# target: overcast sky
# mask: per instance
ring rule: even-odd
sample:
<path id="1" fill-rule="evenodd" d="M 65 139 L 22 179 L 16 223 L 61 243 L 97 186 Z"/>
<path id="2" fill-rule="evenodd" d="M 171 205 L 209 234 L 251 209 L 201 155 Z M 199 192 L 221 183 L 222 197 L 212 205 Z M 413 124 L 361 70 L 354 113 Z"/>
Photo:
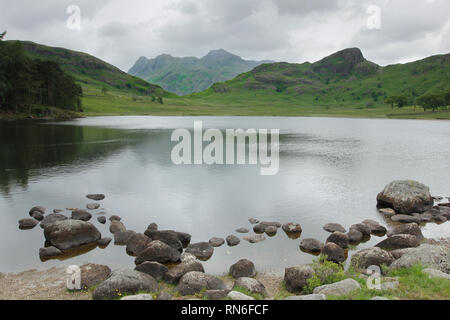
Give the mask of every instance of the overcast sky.
<path id="1" fill-rule="evenodd" d="M 49 0 L 0 0 L 0 30 L 8 30 L 7 39 L 29 40 L 53 46 L 60 46 L 92 54 L 127 71 L 140 56 L 153 57 L 165 52 L 177 56 L 204 56 L 209 50 L 222 48 L 248 59 L 268 59 L 291 62 L 316 61 L 329 54 L 347 47 L 360 47 L 366 58 L 382 65 L 410 61 L 436 54 L 450 52 L 450 0 L 444 0 L 218 0 Z M 71 15 L 66 12 L 69 5 L 77 5 L 81 11 L 80 29 L 69 29 L 66 22 Z M 376 19 L 379 7 L 380 19 Z"/>

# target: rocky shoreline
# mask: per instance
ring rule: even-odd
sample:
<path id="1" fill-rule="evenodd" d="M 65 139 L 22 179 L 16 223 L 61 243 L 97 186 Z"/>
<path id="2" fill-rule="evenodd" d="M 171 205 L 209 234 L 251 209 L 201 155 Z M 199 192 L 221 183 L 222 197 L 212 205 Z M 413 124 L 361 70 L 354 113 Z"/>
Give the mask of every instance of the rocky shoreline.
<path id="1" fill-rule="evenodd" d="M 266 299 L 309 300 L 324 300 L 331 297 L 342 297 L 363 290 L 364 283 L 371 275 L 370 268 L 374 266 L 380 268 L 381 292 L 395 293 L 402 285 L 399 277 L 389 277 L 395 270 L 413 268 L 421 263 L 424 271 L 430 278 L 450 279 L 450 248 L 448 239 L 439 241 L 425 239 L 419 226 L 424 223 L 445 223 L 450 217 L 450 204 L 445 197 L 432 197 L 427 186 L 414 181 L 393 181 L 377 197 L 377 203 L 380 213 L 393 222 L 395 227 L 389 229 L 374 220 L 365 220 L 350 226 L 349 230 L 337 223 L 328 223 L 322 228 L 331 234 L 323 243 L 317 239 L 301 239 L 300 249 L 304 252 L 318 256 L 317 261 L 310 265 L 287 266 L 283 278 L 257 272 L 252 260 L 242 259 L 231 265 L 224 276 L 213 276 L 205 273 L 202 263 L 213 256 L 214 248 L 224 245 L 233 246 L 239 245 L 241 239 L 233 234 L 224 239 L 215 237 L 205 242 L 191 243 L 191 234 L 172 230 L 159 230 L 156 223 L 151 223 L 143 233 L 127 230 L 120 216 L 109 216 L 109 230 L 114 238 L 103 237 L 95 226 L 89 222 L 92 218 L 91 210 L 97 210 L 105 196 L 100 194 L 87 195 L 87 198 L 95 202 L 87 204 L 86 209 L 70 208 L 71 216 L 67 217 L 57 210 L 47 216 L 44 208 L 37 206 L 29 211 L 30 218 L 19 220 L 19 229 L 35 228 L 39 223 L 44 232 L 46 246 L 38 251 L 42 261 L 78 254 L 99 246 L 105 249 L 114 239 L 114 244 L 125 246 L 127 254 L 134 257 L 135 269 L 112 270 L 106 266 L 90 264 L 81 267 L 81 290 L 72 295 L 64 289 L 66 276 L 61 269 L 50 269 L 53 276 L 64 276 L 53 281 L 55 290 L 64 290 L 65 294 L 55 295 L 63 300 L 67 296 L 98 300 L 111 299 L 141 300 L 196 299 L 220 299 L 243 300 Z M 280 228 L 292 239 L 301 238 L 302 225 L 293 222 L 285 223 L 261 221 L 250 217 L 249 222 L 253 227 L 254 234 L 247 228 L 240 228 L 235 232 L 243 235 L 242 240 L 252 243 L 258 243 L 276 235 Z M 49 275 L 44 271 L 28 271 L 17 275 L 0 274 L 0 283 L 7 286 L 30 277 L 30 283 L 38 281 L 40 272 L 44 280 Z M 351 258 L 349 270 L 344 270 L 344 263 L 348 258 L 348 248 L 353 247 L 373 236 L 381 237 L 388 236 L 373 247 L 357 251 Z M 105 224 L 107 220 L 103 213 L 96 218 L 99 223 Z M 26 290 L 7 290 L 15 294 Z M 40 287 L 37 283 L 30 286 Z"/>

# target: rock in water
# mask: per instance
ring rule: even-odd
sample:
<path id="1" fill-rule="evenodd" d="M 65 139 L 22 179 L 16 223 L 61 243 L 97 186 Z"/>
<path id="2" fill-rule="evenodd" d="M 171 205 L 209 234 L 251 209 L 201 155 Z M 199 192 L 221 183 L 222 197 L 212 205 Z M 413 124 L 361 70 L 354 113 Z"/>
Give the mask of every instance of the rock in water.
<path id="1" fill-rule="evenodd" d="M 212 256 L 214 252 L 214 248 L 207 242 L 199 242 L 201 243 L 190 244 L 187 248 L 185 252 L 190 253 L 197 257 L 197 259 L 202 260 L 207 260 Z"/>
<path id="2" fill-rule="evenodd" d="M 101 216 L 97 218 L 97 221 L 102 224 L 105 224 L 107 220 L 106 221 L 106 217 L 102 216 Z"/>
<path id="3" fill-rule="evenodd" d="M 231 247 L 236 246 L 240 243 L 240 239 L 234 235 L 230 235 L 226 237 L 226 239 L 227 245 Z"/>
<path id="4" fill-rule="evenodd" d="M 278 228 L 274 226 L 269 226 L 265 229 L 265 233 L 270 237 L 271 237 L 275 236 L 278 230 Z"/>
<path id="5" fill-rule="evenodd" d="M 282 230 L 287 234 L 298 234 L 302 232 L 302 228 L 300 224 L 291 222 L 289 223 L 287 223 L 282 226 Z"/>
<path id="6" fill-rule="evenodd" d="M 48 215 L 41 221 L 40 226 L 40 227 L 44 229 L 48 226 L 58 221 L 63 221 L 68 219 L 67 217 L 61 214 L 53 213 Z"/>
<path id="7" fill-rule="evenodd" d="M 391 250 L 416 247 L 420 244 L 420 240 L 415 236 L 408 234 L 398 234 L 391 236 L 377 244 L 376 247 L 383 248 L 381 249 Z"/>
<path id="8" fill-rule="evenodd" d="M 102 238 L 97 241 L 97 243 L 101 248 L 105 248 L 109 245 L 112 240 L 112 238 L 106 237 L 107 238 Z"/>
<path id="9" fill-rule="evenodd" d="M 433 206 L 433 199 L 430 193 L 429 187 L 428 187 L 421 183 L 411 180 L 405 180 L 401 181 L 394 181 L 387 185 L 382 192 L 378 193 L 377 199 L 378 207 L 383 208 L 393 208 L 397 213 L 404 214 L 409 214 L 417 212 L 421 213 L 429 209 Z"/>
<path id="10" fill-rule="evenodd" d="M 88 212 L 84 210 L 74 210 L 73 212 L 72 210 L 71 218 L 75 220 L 89 221 L 92 217 L 92 215 Z"/>
<path id="11" fill-rule="evenodd" d="M 255 234 L 257 235 L 246 237 L 243 238 L 243 239 L 248 242 L 253 244 L 261 242 L 265 240 L 266 240 L 265 236 L 261 234 Z"/>
<path id="12" fill-rule="evenodd" d="M 180 252 L 177 250 L 158 240 L 155 240 L 148 244 L 146 248 L 140 252 L 135 261 L 136 265 L 140 264 L 146 261 L 153 261 L 161 263 L 179 262 L 181 257 Z"/>
<path id="13" fill-rule="evenodd" d="M 245 259 L 241 259 L 230 267 L 229 272 L 229 273 L 233 278 L 237 279 L 243 277 L 252 277 L 256 276 L 256 272 L 254 264 L 252 261 Z"/>
<path id="14" fill-rule="evenodd" d="M 144 273 L 133 270 L 115 270 L 108 279 L 99 284 L 93 292 L 93 299 L 98 300 L 113 299 L 125 294 L 135 294 L 141 291 L 152 292 L 156 292 L 158 289 L 158 284 L 154 278 Z"/>
<path id="15" fill-rule="evenodd" d="M 127 245 L 128 242 L 131 237 L 137 233 L 131 230 L 125 230 L 127 231 L 118 232 L 114 233 L 114 244 L 117 245 L 123 246 Z"/>
<path id="16" fill-rule="evenodd" d="M 91 204 L 87 204 L 86 207 L 87 209 L 91 210 L 95 210 L 99 208 L 100 208 L 100 204 L 96 203 L 89 203 Z"/>
<path id="17" fill-rule="evenodd" d="M 177 250 L 181 253 L 183 250 L 183 245 L 179 238 L 179 235 L 174 231 L 170 230 L 166 230 L 160 231 L 156 230 L 152 231 L 147 229 L 144 233 L 145 235 L 153 240 L 158 240 L 163 242 Z"/>
<path id="18" fill-rule="evenodd" d="M 148 244 L 150 244 L 151 240 L 150 238 L 143 234 L 137 233 L 133 233 L 130 237 L 127 242 L 126 252 L 132 256 L 136 256 L 146 248 Z"/>
<path id="19" fill-rule="evenodd" d="M 332 233 L 336 231 L 338 231 L 344 233 L 346 232 L 346 229 L 341 225 L 337 223 L 327 223 L 323 228 L 324 230 L 329 232 Z"/>
<path id="20" fill-rule="evenodd" d="M 285 269 L 284 280 L 287 290 L 292 293 L 297 293 L 302 291 L 307 284 L 308 279 L 312 277 L 314 272 L 311 266 L 307 265 L 302 265 L 298 266 L 292 267 Z"/>
<path id="21" fill-rule="evenodd" d="M 103 194 L 88 194 L 86 197 L 91 200 L 96 201 L 100 201 L 105 199 L 105 195 Z"/>
<path id="22" fill-rule="evenodd" d="M 42 214 L 43 216 L 45 213 L 46 209 L 44 207 L 40 206 L 36 206 L 32 208 L 29 211 L 29 215 L 32 216 L 34 212 L 38 212 Z"/>
<path id="23" fill-rule="evenodd" d="M 125 226 L 121 221 L 113 220 L 112 220 L 110 225 L 109 230 L 112 234 L 114 234 L 118 232 L 122 232 L 126 231 L 126 227 Z"/>
<path id="24" fill-rule="evenodd" d="M 225 242 L 226 241 L 222 238 L 214 237 L 210 239 L 209 242 L 213 247 L 218 247 L 222 246 Z"/>
<path id="25" fill-rule="evenodd" d="M 220 279 L 216 277 L 206 274 L 202 272 L 193 271 L 185 274 L 180 280 L 175 290 L 179 292 L 183 296 L 196 294 L 204 290 L 227 290 L 225 283 Z"/>
<path id="26" fill-rule="evenodd" d="M 349 240 L 347 234 L 339 232 L 340 231 L 335 231 L 328 237 L 326 241 L 327 243 L 330 242 L 337 244 L 339 246 L 344 249 L 348 248 Z"/>
<path id="27" fill-rule="evenodd" d="M 20 219 L 19 222 L 19 229 L 23 230 L 27 230 L 32 229 L 39 223 L 36 219 L 26 218 L 24 219 Z"/>
<path id="28" fill-rule="evenodd" d="M 321 253 L 327 256 L 327 260 L 337 263 L 344 262 L 346 258 L 344 249 L 340 247 L 336 244 L 331 242 L 329 242 L 325 244 Z"/>
<path id="29" fill-rule="evenodd" d="M 66 250 L 88 244 L 97 242 L 101 238 L 101 234 L 95 226 L 88 222 L 77 220 L 62 220 L 54 223 L 46 227 L 44 230 L 45 239 L 51 243 L 52 245 L 61 250 Z"/>
<path id="30" fill-rule="evenodd" d="M 306 238 L 308 239 L 303 239 L 300 244 L 300 248 L 302 251 L 316 255 L 320 254 L 323 248 L 323 243 L 316 239 L 310 238 Z"/>
<path id="31" fill-rule="evenodd" d="M 409 234 L 414 236 L 420 241 L 424 239 L 424 237 L 419 226 L 415 223 L 411 223 L 407 224 L 396 226 L 392 229 L 388 231 L 387 235 L 390 237 L 394 235 L 401 234 Z"/>
<path id="32" fill-rule="evenodd" d="M 50 247 L 42 248 L 39 249 L 39 256 L 41 260 L 42 261 L 43 261 L 59 256 L 63 254 L 62 251 L 55 247 L 51 246 Z"/>

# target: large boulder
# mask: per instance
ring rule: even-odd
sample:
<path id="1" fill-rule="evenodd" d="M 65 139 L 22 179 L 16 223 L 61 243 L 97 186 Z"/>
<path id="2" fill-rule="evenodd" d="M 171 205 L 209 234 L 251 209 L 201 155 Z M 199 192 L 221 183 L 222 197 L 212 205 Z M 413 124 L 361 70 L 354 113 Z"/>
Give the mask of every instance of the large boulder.
<path id="1" fill-rule="evenodd" d="M 147 261 L 143 263 L 136 266 L 134 270 L 145 273 L 153 277 L 155 280 L 160 281 L 165 275 L 168 271 L 168 268 L 164 265 L 157 262 L 151 261 Z"/>
<path id="2" fill-rule="evenodd" d="M 297 266 L 291 267 L 285 269 L 284 280 L 286 288 L 289 292 L 293 293 L 297 293 L 302 291 L 307 284 L 307 280 L 313 276 L 314 271 L 310 265 L 301 265 Z"/>
<path id="3" fill-rule="evenodd" d="M 135 260 L 136 265 L 140 264 L 146 261 L 153 261 L 161 263 L 165 263 L 176 262 L 180 261 L 181 256 L 179 251 L 158 240 L 156 240 L 149 243 L 146 248 L 139 253 Z"/>
<path id="4" fill-rule="evenodd" d="M 52 213 L 44 217 L 40 224 L 41 228 L 45 229 L 48 226 L 54 223 L 59 221 L 63 221 L 68 219 L 67 217 L 61 214 L 56 213 Z"/>
<path id="5" fill-rule="evenodd" d="M 389 266 L 394 260 L 392 254 L 380 248 L 376 247 L 371 247 L 373 248 L 364 249 L 357 252 L 352 256 L 351 261 L 351 265 L 355 270 L 360 271 L 365 271 L 369 267 L 373 265 L 378 266 L 385 265 Z"/>
<path id="6" fill-rule="evenodd" d="M 158 289 L 158 284 L 154 278 L 147 274 L 133 270 L 114 270 L 109 278 L 98 285 L 93 292 L 93 300 L 102 300 L 113 299 L 126 294 L 135 294 L 142 291 L 149 292 L 156 292 Z"/>
<path id="7" fill-rule="evenodd" d="M 245 259 L 241 259 L 230 267 L 229 272 L 229 273 L 233 278 L 237 279 L 243 277 L 252 277 L 256 276 L 256 272 L 254 264 L 252 261 Z"/>
<path id="8" fill-rule="evenodd" d="M 418 224 L 414 223 L 408 223 L 410 224 L 405 224 L 396 226 L 392 229 L 387 232 L 388 237 L 399 234 L 409 234 L 415 236 L 418 240 L 422 240 L 425 238 L 424 237 Z"/>
<path id="9" fill-rule="evenodd" d="M 225 283 L 220 279 L 211 275 L 206 274 L 202 272 L 193 271 L 189 272 L 182 276 L 175 290 L 179 292 L 182 296 L 188 295 L 192 295 L 200 292 L 203 290 L 227 290 Z"/>
<path id="10" fill-rule="evenodd" d="M 416 212 L 424 212 L 433 206 L 433 199 L 430 193 L 429 187 L 416 181 L 410 180 L 401 180 L 397 181 L 394 181 L 387 185 L 382 192 L 378 193 L 377 199 L 378 207 L 385 208 L 393 208 L 397 213 L 404 214 L 410 214 Z"/>
<path id="11" fill-rule="evenodd" d="M 212 256 L 214 252 L 214 248 L 207 242 L 199 242 L 201 243 L 190 244 L 185 251 L 185 252 L 193 254 L 197 259 L 202 260 L 207 260 Z"/>
<path id="12" fill-rule="evenodd" d="M 420 244 L 420 240 L 415 236 L 408 234 L 397 234 L 392 236 L 391 236 L 377 244 L 376 247 L 378 247 L 387 250 L 392 250 L 399 249 L 416 247 Z"/>
<path id="13" fill-rule="evenodd" d="M 243 277 L 241 277 L 235 281 L 234 285 L 232 290 L 242 289 L 253 294 L 259 294 L 263 296 L 267 296 L 267 292 L 265 286 L 259 281 L 253 278 Z"/>
<path id="14" fill-rule="evenodd" d="M 327 243 L 330 242 L 337 244 L 339 246 L 344 249 L 348 248 L 349 243 L 349 239 L 347 235 L 347 234 L 337 231 L 335 231 L 328 237 L 326 241 Z"/>
<path id="15" fill-rule="evenodd" d="M 310 238 L 306 238 L 308 239 L 303 239 L 300 244 L 300 248 L 302 251 L 316 255 L 320 254 L 323 248 L 323 243 L 316 239 Z"/>
<path id="16" fill-rule="evenodd" d="M 180 252 L 184 251 L 183 250 L 183 245 L 180 240 L 178 235 L 175 231 L 171 230 L 165 230 L 161 231 L 157 230 L 148 230 L 148 229 L 144 232 L 145 236 L 146 236 L 153 240 L 158 240 L 167 244 Z"/>
<path id="17" fill-rule="evenodd" d="M 391 264 L 391 268 L 395 269 L 400 268 L 405 268 L 413 266 L 420 263 L 424 266 L 440 270 L 441 271 L 450 274 L 450 248 L 442 245 L 437 245 L 423 244 L 416 248 L 412 248 L 404 250 L 403 251 L 400 258 L 396 260 Z"/>
<path id="18" fill-rule="evenodd" d="M 346 259 L 345 250 L 336 244 L 331 242 L 329 242 L 325 244 L 321 253 L 327 256 L 327 260 L 330 261 L 337 263 L 344 262 Z"/>
<path id="19" fill-rule="evenodd" d="M 88 222 L 77 220 L 62 220 L 49 225 L 44 230 L 45 239 L 51 243 L 55 247 L 61 250 L 66 250 L 88 244 L 95 243 L 101 238 L 101 234 L 95 226 Z"/>
<path id="20" fill-rule="evenodd" d="M 126 251 L 129 255 L 136 256 L 146 248 L 148 244 L 150 244 L 151 240 L 150 238 L 143 234 L 139 233 L 133 233 L 129 238 L 126 244 Z"/>
<path id="21" fill-rule="evenodd" d="M 164 276 L 164 280 L 169 283 L 174 284 L 178 283 L 182 276 L 189 272 L 195 271 L 200 272 L 205 272 L 203 266 L 199 261 L 195 260 L 196 261 L 188 261 L 182 262 L 169 270 L 168 271 Z"/>
<path id="22" fill-rule="evenodd" d="M 353 291 L 356 290 L 361 289 L 361 285 L 356 281 L 353 279 L 347 279 L 331 284 L 320 286 L 314 289 L 313 293 L 316 294 L 323 294 L 327 296 L 341 296 L 349 294 Z"/>

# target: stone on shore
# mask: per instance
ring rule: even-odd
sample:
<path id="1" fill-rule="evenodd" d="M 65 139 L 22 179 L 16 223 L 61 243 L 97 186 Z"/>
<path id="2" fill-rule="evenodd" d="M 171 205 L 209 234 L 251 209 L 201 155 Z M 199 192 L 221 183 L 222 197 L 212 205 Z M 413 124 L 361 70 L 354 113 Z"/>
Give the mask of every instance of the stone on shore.
<path id="1" fill-rule="evenodd" d="M 158 289 L 158 284 L 154 278 L 144 273 L 133 270 L 116 270 L 112 272 L 110 277 L 98 285 L 93 292 L 93 299 L 98 300 L 113 299 L 125 294 L 135 294 L 142 291 L 149 292 L 156 292 Z"/>
<path id="2" fill-rule="evenodd" d="M 210 245 L 214 247 L 218 247 L 222 246 L 225 242 L 226 241 L 222 238 L 214 237 L 209 240 Z"/>
<path id="3" fill-rule="evenodd" d="M 420 240 L 416 237 L 412 235 L 408 234 L 395 234 L 382 241 L 375 246 L 387 250 L 391 250 L 416 247 L 420 244 Z"/>
<path id="4" fill-rule="evenodd" d="M 101 238 L 101 234 L 95 226 L 88 222 L 77 220 L 63 220 L 51 224 L 44 229 L 44 233 L 45 239 L 51 243 L 55 247 L 63 251 L 66 250 L 88 244 L 95 243 Z"/>
<path id="5" fill-rule="evenodd" d="M 119 300 L 153 300 L 153 298 L 151 294 L 140 294 L 138 295 L 131 295 L 123 297 Z"/>
<path id="6" fill-rule="evenodd" d="M 40 224 L 40 227 L 44 229 L 48 226 L 56 222 L 61 221 L 67 220 L 69 218 L 61 214 L 53 213 L 44 217 Z"/>
<path id="7" fill-rule="evenodd" d="M 392 254 L 378 247 L 372 247 L 370 248 L 364 249 L 357 252 L 352 256 L 351 261 L 351 265 L 355 270 L 360 271 L 365 271 L 369 267 L 373 265 L 378 266 L 385 265 L 389 266 L 394 260 Z"/>
<path id="8" fill-rule="evenodd" d="M 227 245 L 231 247 L 236 246 L 240 243 L 240 239 L 234 235 L 230 235 L 226 237 L 226 239 Z"/>
<path id="9" fill-rule="evenodd" d="M 181 277 L 178 284 L 174 290 L 177 291 L 184 296 L 189 295 L 193 295 L 202 291 L 203 290 L 227 290 L 225 283 L 220 279 L 211 275 L 206 274 L 202 272 L 193 271 L 187 273 Z"/>
<path id="10" fill-rule="evenodd" d="M 152 261 L 147 261 L 143 263 L 136 266 L 135 269 L 137 271 L 142 272 L 151 276 L 156 280 L 158 281 L 162 280 L 164 276 L 165 276 L 169 269 L 164 265 L 160 263 Z"/>
<path id="11" fill-rule="evenodd" d="M 300 265 L 298 266 L 290 267 L 285 269 L 284 280 L 285 285 L 287 290 L 292 293 L 300 293 L 307 284 L 308 279 L 312 277 L 314 272 L 310 265 Z"/>
<path id="12" fill-rule="evenodd" d="M 245 277 L 241 277 L 236 280 L 232 289 L 233 290 L 240 289 L 244 289 L 244 290 L 253 294 L 259 294 L 263 296 L 267 296 L 267 292 L 265 286 L 259 281 L 253 278 Z"/>
<path id="13" fill-rule="evenodd" d="M 230 291 L 231 290 L 207 290 L 204 295 L 208 300 L 221 300 L 227 297 L 227 296 Z"/>
<path id="14" fill-rule="evenodd" d="M 198 259 L 203 261 L 207 260 L 212 256 L 214 252 L 214 248 L 207 242 L 199 242 L 201 243 L 190 244 L 185 251 L 185 252 L 193 254 Z"/>
<path id="15" fill-rule="evenodd" d="M 323 243 L 316 239 L 310 238 L 306 238 L 308 239 L 303 239 L 300 244 L 300 248 L 302 251 L 316 255 L 320 254 L 323 248 Z"/>
<path id="16" fill-rule="evenodd" d="M 83 265 L 80 267 L 81 275 L 81 289 L 86 290 L 94 286 L 95 286 L 109 278 L 111 274 L 111 270 L 108 266 L 104 265 L 88 263 Z"/>
<path id="17" fill-rule="evenodd" d="M 256 276 L 256 270 L 253 262 L 247 259 L 241 259 L 230 267 L 229 272 L 229 273 L 233 278 L 237 279 L 243 277 L 252 277 Z"/>
<path id="18" fill-rule="evenodd" d="M 313 293 L 316 294 L 323 294 L 327 296 L 341 296 L 349 294 L 353 291 L 356 290 L 361 289 L 361 285 L 356 281 L 353 279 L 349 278 L 332 284 L 328 284 L 326 285 L 320 286 L 314 289 Z"/>
<path id="19" fill-rule="evenodd" d="M 440 278 L 450 280 L 450 274 L 445 273 L 440 270 L 435 269 L 431 268 L 427 268 L 423 270 L 423 273 L 427 274 L 430 278 Z"/>
<path id="20" fill-rule="evenodd" d="M 394 209 L 397 213 L 404 214 L 410 214 L 416 212 L 424 212 L 433 206 L 433 199 L 430 193 L 429 187 L 428 187 L 421 183 L 411 180 L 400 180 L 392 182 L 385 187 L 383 191 L 378 194 L 377 199 L 378 207 L 389 208 Z"/>
<path id="21" fill-rule="evenodd" d="M 346 229 L 341 225 L 337 223 L 328 223 L 322 228 L 326 231 L 332 233 L 336 231 L 338 231 L 344 233 L 346 232 Z"/>
<path id="22" fill-rule="evenodd" d="M 19 225 L 19 229 L 23 230 L 27 230 L 32 229 L 39 223 L 36 219 L 30 218 L 23 218 L 25 219 L 21 219 L 18 221 Z"/>
<path id="23" fill-rule="evenodd" d="M 179 281 L 186 273 L 194 271 L 204 273 L 205 271 L 202 264 L 199 261 L 195 260 L 196 261 L 192 261 L 182 262 L 179 264 L 168 270 L 168 271 L 164 276 L 164 280 L 169 283 L 172 284 L 177 284 Z"/>
<path id="24" fill-rule="evenodd" d="M 295 296 L 291 296 L 284 299 L 284 300 L 299 301 L 312 301 L 327 300 L 327 299 L 326 295 L 322 294 L 308 294 L 310 295 Z"/>
<path id="25" fill-rule="evenodd" d="M 445 273 L 450 274 L 450 248 L 443 245 L 438 245 L 422 244 L 418 247 L 404 250 L 400 258 L 394 261 L 391 265 L 391 269 L 406 268 L 411 267 L 419 263 L 427 267 L 439 270 Z"/>
<path id="26" fill-rule="evenodd" d="M 166 292 L 162 292 L 157 296 L 156 300 L 162 300 L 160 301 L 167 300 L 172 300 L 172 298 L 173 298 L 171 294 Z"/>
<path id="27" fill-rule="evenodd" d="M 237 301 L 242 300 L 240 301 L 249 300 L 254 300 L 256 299 L 252 297 L 244 294 L 240 292 L 236 291 L 231 291 L 227 294 L 227 298 Z"/>

